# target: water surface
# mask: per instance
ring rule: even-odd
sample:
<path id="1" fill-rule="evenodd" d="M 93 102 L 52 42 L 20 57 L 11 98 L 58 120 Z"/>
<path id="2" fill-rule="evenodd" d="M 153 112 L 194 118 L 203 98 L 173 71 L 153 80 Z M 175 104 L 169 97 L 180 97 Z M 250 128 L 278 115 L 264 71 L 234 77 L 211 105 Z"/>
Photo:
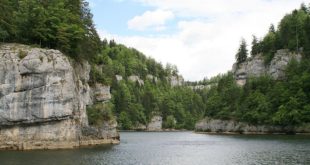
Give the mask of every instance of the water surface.
<path id="1" fill-rule="evenodd" d="M 121 132 L 121 145 L 108 145 L 97 147 L 68 150 L 32 151 L 0 151 L 0 164 L 3 165 L 33 165 L 37 164 L 52 165 L 69 165 L 73 164 L 102 165 L 145 165 L 169 165 L 167 164 L 176 165 L 203 165 L 208 164 L 213 165 L 229 165 L 233 164 L 240 165 L 246 165 L 251 164 L 256 165 L 267 164 L 265 165 L 273 164 L 303 165 L 310 164 L 310 136 L 293 135 L 215 135 L 197 134 L 190 132 Z"/>

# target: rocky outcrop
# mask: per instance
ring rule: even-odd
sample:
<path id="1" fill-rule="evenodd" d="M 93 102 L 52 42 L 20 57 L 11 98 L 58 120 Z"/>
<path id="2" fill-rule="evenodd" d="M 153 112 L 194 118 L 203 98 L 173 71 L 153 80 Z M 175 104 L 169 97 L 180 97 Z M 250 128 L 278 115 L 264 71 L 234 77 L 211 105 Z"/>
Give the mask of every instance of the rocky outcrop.
<path id="1" fill-rule="evenodd" d="M 153 82 L 157 83 L 158 82 L 158 78 L 157 77 L 150 74 L 149 73 L 146 77 L 147 79 Z"/>
<path id="2" fill-rule="evenodd" d="M 103 102 L 107 101 L 111 99 L 110 86 L 108 86 L 98 83 L 96 83 L 92 89 L 92 96 L 94 96 L 94 98 L 93 98 L 95 102 Z"/>
<path id="3" fill-rule="evenodd" d="M 117 81 L 118 82 L 123 80 L 123 77 L 120 75 L 115 75 L 115 78 Z"/>
<path id="4" fill-rule="evenodd" d="M 256 134 L 277 133 L 309 133 L 310 131 L 310 124 L 305 124 L 301 126 L 296 127 L 292 127 L 286 126 L 287 127 L 281 126 L 257 125 L 253 125 L 246 123 L 242 122 L 238 122 L 230 120 L 222 120 L 206 118 L 197 123 L 194 130 L 198 131 L 216 133 L 230 133 L 251 134 Z"/>
<path id="5" fill-rule="evenodd" d="M 147 131 L 161 131 L 162 129 L 162 116 L 156 115 L 154 116 L 153 116 L 151 120 L 148 124 L 147 127 Z"/>
<path id="6" fill-rule="evenodd" d="M 132 130 L 141 131 L 146 131 L 147 130 L 147 126 L 144 124 L 138 123 L 131 128 Z"/>
<path id="7" fill-rule="evenodd" d="M 182 76 L 172 76 L 167 79 L 169 80 L 172 87 L 181 86 L 184 84 L 184 80 Z"/>
<path id="8" fill-rule="evenodd" d="M 144 81 L 142 79 L 141 80 L 139 76 L 135 75 L 132 75 L 128 77 L 128 80 L 132 82 L 136 82 L 135 83 L 137 82 L 140 86 L 144 85 Z"/>
<path id="9" fill-rule="evenodd" d="M 254 58 L 250 58 L 246 61 L 238 65 L 234 63 L 232 70 L 235 76 L 237 84 L 241 85 L 245 85 L 247 77 L 253 76 L 255 77 L 267 74 L 268 75 L 269 75 L 275 79 L 282 79 L 284 76 L 284 72 L 286 67 L 290 60 L 295 59 L 300 62 L 302 56 L 299 54 L 290 53 L 289 50 L 283 49 L 282 50 L 278 50 L 275 54 L 273 59 L 272 60 L 269 65 L 265 65 L 263 55 L 261 54 L 256 55 Z"/>
<path id="10" fill-rule="evenodd" d="M 162 116 L 158 115 L 154 115 L 151 119 L 149 123 L 146 124 L 138 123 L 131 128 L 131 130 L 142 131 L 163 131 L 162 126 L 163 121 L 161 120 L 163 120 Z"/>
<path id="11" fill-rule="evenodd" d="M 119 141 L 119 134 L 117 130 L 117 122 L 115 121 L 104 121 L 100 127 L 95 127 L 91 126 L 85 127 L 82 128 L 82 132 L 83 136 L 81 138 L 80 143 L 82 146 L 89 145 L 95 145 L 109 143 L 118 143 Z"/>
<path id="12" fill-rule="evenodd" d="M 35 48 L 18 44 L 5 44 L 0 46 L 0 149 L 15 149 L 19 150 L 38 149 L 72 148 L 87 145 L 102 143 L 117 143 L 118 135 L 113 133 L 113 136 L 103 136 L 107 127 L 115 132 L 114 126 L 109 124 L 104 126 L 95 133 L 103 135 L 94 138 L 88 134 L 84 134 L 84 129 L 90 129 L 86 113 L 86 106 L 91 104 L 95 101 L 104 101 L 110 98 L 108 89 L 97 84 L 93 90 L 88 84 L 90 67 L 87 62 L 79 63 L 70 62 L 68 58 L 58 51 Z"/>

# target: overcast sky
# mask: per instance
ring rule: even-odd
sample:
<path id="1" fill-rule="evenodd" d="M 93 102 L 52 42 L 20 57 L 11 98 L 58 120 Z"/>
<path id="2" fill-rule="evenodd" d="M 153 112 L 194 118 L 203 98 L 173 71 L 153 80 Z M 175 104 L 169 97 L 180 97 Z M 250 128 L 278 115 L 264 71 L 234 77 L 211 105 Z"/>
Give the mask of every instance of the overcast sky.
<path id="1" fill-rule="evenodd" d="M 101 38 L 114 39 L 118 42 L 130 47 L 134 47 L 148 56 L 150 56 L 163 63 L 169 63 L 177 65 L 179 71 L 186 80 L 200 80 L 206 77 L 210 77 L 229 71 L 234 62 L 234 58 L 242 37 L 250 44 L 253 34 L 260 38 L 267 32 L 271 23 L 277 25 L 281 18 L 286 14 L 299 7 L 303 0 L 88 0 L 94 15 L 94 19 L 97 29 L 100 34 Z"/>

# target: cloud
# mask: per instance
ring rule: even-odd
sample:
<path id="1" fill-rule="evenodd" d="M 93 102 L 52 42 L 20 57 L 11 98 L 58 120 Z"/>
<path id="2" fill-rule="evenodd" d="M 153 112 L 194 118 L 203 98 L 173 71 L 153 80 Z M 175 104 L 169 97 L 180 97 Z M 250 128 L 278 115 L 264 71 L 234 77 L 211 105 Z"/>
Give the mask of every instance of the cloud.
<path id="1" fill-rule="evenodd" d="M 271 23 L 277 24 L 284 15 L 299 7 L 303 0 L 232 0 L 189 0 L 134 0 L 138 1 L 144 5 L 148 5 L 157 9 L 154 11 L 165 11 L 170 13 L 169 15 L 177 20 L 176 31 L 170 34 L 161 35 L 143 36 L 136 35 L 130 36 L 126 36 L 114 35 L 107 32 L 101 35 L 109 38 L 113 38 L 117 41 L 131 47 L 134 47 L 146 54 L 164 63 L 168 62 L 177 65 L 181 74 L 188 80 L 200 80 L 205 77 L 209 77 L 214 76 L 220 73 L 224 73 L 230 70 L 235 60 L 235 54 L 239 46 L 241 37 L 244 37 L 250 45 L 253 34 L 259 37 L 263 37 L 268 30 Z M 161 27 L 165 27 L 166 19 L 161 19 L 157 20 L 145 15 L 153 15 L 154 12 L 147 11 L 142 15 L 136 17 L 130 21 L 132 29 L 136 29 L 143 30 L 147 28 Z"/>
<path id="2" fill-rule="evenodd" d="M 141 15 L 140 16 L 136 16 L 130 20 L 128 22 L 128 28 L 130 29 L 142 31 L 147 29 L 150 28 L 157 31 L 161 31 L 165 29 L 166 28 L 165 25 L 166 21 L 167 21 L 174 18 L 174 15 L 171 11 L 163 10 L 158 9 L 160 10 L 151 11 L 147 11 Z"/>

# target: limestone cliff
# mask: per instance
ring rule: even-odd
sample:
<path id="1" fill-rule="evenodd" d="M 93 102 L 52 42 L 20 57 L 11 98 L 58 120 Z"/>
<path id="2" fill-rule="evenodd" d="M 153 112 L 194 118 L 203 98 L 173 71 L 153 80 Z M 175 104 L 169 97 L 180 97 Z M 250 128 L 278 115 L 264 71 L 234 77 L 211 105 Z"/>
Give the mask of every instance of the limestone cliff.
<path id="1" fill-rule="evenodd" d="M 282 79 L 284 75 L 285 66 L 286 67 L 290 60 L 295 59 L 298 61 L 302 60 L 301 59 L 301 55 L 299 54 L 290 53 L 289 50 L 283 49 L 282 50 L 278 50 L 275 54 L 273 59 L 272 60 L 269 65 L 265 65 L 263 56 L 260 54 L 256 55 L 254 58 L 250 58 L 246 61 L 238 65 L 234 63 L 232 70 L 235 76 L 237 84 L 241 85 L 245 85 L 247 77 L 252 76 L 260 76 L 265 74 L 269 75 L 275 79 Z"/>
<path id="2" fill-rule="evenodd" d="M 148 124 L 147 127 L 147 131 L 161 131 L 162 129 L 162 116 L 156 115 L 154 116 L 153 116 L 151 120 Z"/>
<path id="3" fill-rule="evenodd" d="M 184 84 L 184 80 L 182 76 L 176 75 L 177 76 L 172 76 L 168 77 L 168 79 L 172 87 L 181 86 Z"/>
<path id="4" fill-rule="evenodd" d="M 259 54 L 253 57 L 248 59 L 244 62 L 238 65 L 234 63 L 232 71 L 236 80 L 237 84 L 242 86 L 245 85 L 247 78 L 252 76 L 256 77 L 264 75 L 268 75 L 277 80 L 282 80 L 285 76 L 285 69 L 289 62 L 293 59 L 300 61 L 302 57 L 301 55 L 289 52 L 289 50 L 284 49 L 282 50 L 278 50 L 269 64 L 265 65 L 263 54 Z M 211 132 L 234 133 L 243 133 L 247 134 L 258 133 L 310 133 L 310 128 L 308 124 L 292 127 L 294 126 L 288 126 L 266 125 L 252 125 L 248 123 L 229 120 L 222 120 L 206 118 L 196 123 L 195 129 L 198 131 Z"/>
<path id="5" fill-rule="evenodd" d="M 104 101 L 110 98 L 108 88 L 98 84 L 92 89 L 88 84 L 90 67 L 87 62 L 72 62 L 60 52 L 55 50 L 40 49 L 18 44 L 4 44 L 0 46 L 0 149 L 16 149 L 20 150 L 37 149 L 71 148 L 83 145 L 110 143 L 118 143 L 118 134 L 116 131 L 116 123 L 113 121 L 109 121 L 99 128 L 93 128 L 88 125 L 88 121 L 86 113 L 86 106 L 98 101 Z"/>
<path id="6" fill-rule="evenodd" d="M 160 131 L 164 130 L 162 128 L 163 120 L 162 116 L 158 115 L 154 115 L 151 119 L 150 122 L 145 125 L 146 124 L 143 124 L 139 123 L 132 128 L 132 130 L 145 131 Z"/>
<path id="7" fill-rule="evenodd" d="M 291 126 L 280 126 L 260 125 L 252 125 L 247 123 L 234 121 L 230 120 L 216 120 L 218 119 L 205 118 L 197 123 L 194 130 L 199 131 L 215 133 L 232 133 L 251 134 L 255 134 L 276 133 L 306 133 L 310 132 L 310 126 L 306 124 L 298 126 L 293 127 Z"/>

